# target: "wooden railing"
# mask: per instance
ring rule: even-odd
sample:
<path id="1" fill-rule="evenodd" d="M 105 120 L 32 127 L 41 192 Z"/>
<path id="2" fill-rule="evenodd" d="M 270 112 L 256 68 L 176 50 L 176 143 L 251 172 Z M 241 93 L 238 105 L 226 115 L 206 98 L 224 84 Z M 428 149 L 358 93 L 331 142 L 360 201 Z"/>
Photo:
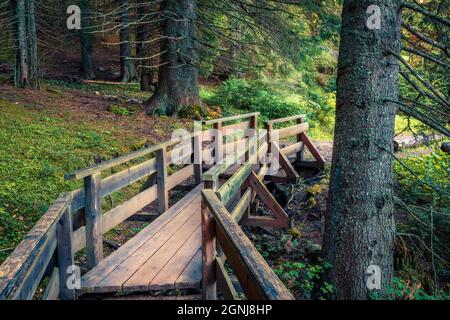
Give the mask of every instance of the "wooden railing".
<path id="1" fill-rule="evenodd" d="M 265 123 L 265 127 L 268 133 L 269 145 L 270 152 L 278 153 L 281 155 L 280 160 L 286 164 L 292 162 L 288 159 L 292 154 L 296 154 L 295 163 L 297 166 L 324 168 L 325 161 L 313 144 L 307 134 L 309 127 L 304 115 L 298 115 L 289 117 L 272 120 Z M 274 141 L 279 141 L 292 136 L 296 136 L 296 143 L 288 145 L 280 149 L 278 144 L 272 142 Z M 315 159 L 315 161 L 306 161 L 304 156 L 305 148 L 307 148 Z M 278 129 L 274 129 L 275 125 L 282 124 L 286 125 L 289 122 L 296 122 L 295 125 Z M 291 180 L 298 178 L 292 170 L 286 173 Z"/>
<path id="2" fill-rule="evenodd" d="M 300 141 L 308 148 L 307 126 L 300 117 L 280 119 L 266 124 L 269 134 L 257 133 L 258 113 L 232 117 L 203 121 L 202 130 L 189 136 L 193 152 L 183 156 L 179 161 L 187 159 L 194 160 L 193 164 L 178 166 L 176 172 L 168 175 L 168 166 L 176 164 L 170 153 L 178 154 L 185 146 L 178 146 L 179 141 L 171 141 L 134 152 L 66 175 L 66 179 L 75 180 L 83 179 L 85 185 L 77 190 L 62 194 L 54 203 L 0 267 L 0 299 L 33 299 L 38 287 L 43 287 L 43 279 L 48 277 L 48 283 L 44 288 L 43 299 L 75 299 L 77 291 L 68 285 L 68 281 L 73 281 L 74 254 L 86 247 L 87 269 L 95 267 L 103 258 L 103 235 L 151 203 L 157 201 L 159 214 L 168 210 L 169 191 L 193 175 L 197 185 L 204 181 L 202 209 L 203 231 L 204 277 L 203 281 L 205 298 L 214 298 L 216 278 L 221 287 L 221 292 L 228 297 L 235 297 L 235 293 L 225 272 L 224 263 L 226 256 L 248 298 L 275 299 L 288 299 L 292 297 L 241 230 L 238 224 L 265 227 L 286 227 L 288 222 L 287 215 L 267 189 L 263 182 L 269 169 L 269 164 L 260 160 L 270 158 L 277 151 L 281 156 L 280 165 L 290 179 L 297 174 L 286 156 L 295 152 L 300 153 Z M 130 199 L 102 213 L 102 198 L 144 179 L 149 179 L 151 185 Z M 294 145 L 280 149 L 273 137 L 277 135 L 284 137 L 297 134 L 299 141 Z M 255 216 L 260 198 L 271 211 L 273 216 Z M 140 162 L 106 177 L 101 176 L 106 170 L 126 164 L 132 161 Z M 273 129 L 273 124 L 293 120 L 299 121 L 298 125 L 278 131 Z M 203 174 L 203 167 L 206 158 L 213 148 L 215 165 Z M 227 181 L 220 186 L 220 177 L 239 163 Z M 232 142 L 225 139 L 229 136 L 233 137 L 236 131 L 243 131 L 244 135 Z M 216 255 L 216 239 L 225 255 Z"/>
<path id="3" fill-rule="evenodd" d="M 68 289 L 67 282 L 74 271 L 74 254 L 86 246 L 87 262 L 87 269 L 95 267 L 103 258 L 103 234 L 115 227 L 157 199 L 159 214 L 168 209 L 168 192 L 182 182 L 194 175 L 196 184 L 201 183 L 201 172 L 196 171 L 193 164 L 186 165 L 169 176 L 168 168 L 173 162 L 169 152 L 179 152 L 176 140 L 140 150 L 127 155 L 92 166 L 67 175 L 66 179 L 76 180 L 84 178 L 84 187 L 80 189 L 61 195 L 8 258 L 0 267 L 0 299 L 32 299 L 44 277 L 48 277 L 49 281 L 42 299 L 74 299 L 76 294 L 75 289 Z M 153 179 L 156 183 L 125 202 L 102 214 L 102 198 L 145 178 Z M 100 174 L 106 170 L 146 156 L 155 153 L 155 157 L 104 178 Z M 193 153 L 183 156 L 191 160 Z M 192 135 L 192 142 L 196 141 L 196 136 Z"/>
<path id="4" fill-rule="evenodd" d="M 262 161 L 268 154 L 269 144 L 263 132 L 263 139 L 252 131 L 250 135 L 235 144 L 242 144 L 246 147 L 240 149 L 228 159 L 218 163 L 203 175 L 204 189 L 202 193 L 202 228 L 203 250 L 203 299 L 217 299 L 217 286 L 225 299 L 237 299 L 237 294 L 224 265 L 227 260 L 238 279 L 239 283 L 247 298 L 252 299 L 292 299 L 292 296 L 243 232 L 238 224 L 240 222 L 245 225 L 265 227 L 288 227 L 288 216 L 262 182 L 269 168 L 269 164 Z M 272 216 L 257 216 L 255 203 L 257 195 L 272 212 Z M 246 160 L 222 185 L 219 178 L 244 155 Z"/>

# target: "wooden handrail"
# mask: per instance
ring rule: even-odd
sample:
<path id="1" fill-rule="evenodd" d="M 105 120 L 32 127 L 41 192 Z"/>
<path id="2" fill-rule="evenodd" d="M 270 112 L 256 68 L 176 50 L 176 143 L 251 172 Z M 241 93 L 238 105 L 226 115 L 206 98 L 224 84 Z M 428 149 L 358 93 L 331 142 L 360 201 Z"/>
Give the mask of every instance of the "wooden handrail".
<path id="1" fill-rule="evenodd" d="M 102 162 L 103 163 L 96 164 L 87 168 L 81 169 L 75 172 L 70 173 L 65 175 L 65 180 L 77 180 L 93 175 L 102 171 L 122 164 L 130 161 L 144 156 L 157 151 L 164 147 L 169 147 L 177 144 L 180 142 L 177 140 L 172 140 L 167 142 L 139 150 L 123 156 Z"/>
<path id="2" fill-rule="evenodd" d="M 203 120 L 203 124 L 208 125 L 212 125 L 212 124 L 228 122 L 242 119 L 254 117 L 260 115 L 260 112 L 256 112 L 252 113 L 248 113 L 248 114 L 232 116 L 223 118 L 208 120 Z"/>
<path id="3" fill-rule="evenodd" d="M 214 218 L 216 235 L 217 239 L 229 262 L 235 272 L 242 287 L 248 299 L 279 300 L 292 300 L 293 296 L 276 275 L 239 226 L 230 215 L 230 214 L 223 204 L 217 197 L 214 191 L 205 189 L 202 192 L 203 199 L 207 207 Z"/>
<path id="4" fill-rule="evenodd" d="M 58 222 L 64 214 L 70 203 L 71 198 L 69 194 L 62 194 L 41 218 L 32 229 L 24 238 L 7 259 L 0 267 L 0 300 L 7 299 L 31 299 L 33 296 L 42 278 L 49 263 L 54 255 L 57 244 L 57 240 L 56 233 Z"/>
<path id="5" fill-rule="evenodd" d="M 273 119 L 266 122 L 266 124 L 273 124 L 285 122 L 294 121 L 300 119 L 303 121 L 305 120 L 306 116 L 304 115 L 294 115 L 296 116 L 291 116 L 277 119 Z"/>

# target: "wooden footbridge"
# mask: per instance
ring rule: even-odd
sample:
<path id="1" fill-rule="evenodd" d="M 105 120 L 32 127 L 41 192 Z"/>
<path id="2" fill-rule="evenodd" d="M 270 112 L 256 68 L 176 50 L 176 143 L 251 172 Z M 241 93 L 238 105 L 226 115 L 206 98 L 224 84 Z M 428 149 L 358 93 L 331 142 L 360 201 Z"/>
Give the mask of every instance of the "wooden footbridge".
<path id="1" fill-rule="evenodd" d="M 206 299 L 238 299 L 238 292 L 242 292 L 247 299 L 292 299 L 292 296 L 243 232 L 240 225 L 267 228 L 288 228 L 288 216 L 266 187 L 265 181 L 294 183 L 299 179 L 295 167 L 310 166 L 323 167 L 324 161 L 307 136 L 308 126 L 302 115 L 274 120 L 265 124 L 265 130 L 258 130 L 258 113 L 231 117 L 206 121 L 182 143 L 179 139 L 148 148 L 66 175 L 66 179 L 84 179 L 84 188 L 62 194 L 0 267 L 0 299 L 79 299 L 94 294 L 127 295 L 178 290 L 185 293 L 196 292 Z M 147 207 L 156 202 L 159 215 L 154 221 L 108 256 L 104 257 L 104 234 Z M 135 196 L 103 213 L 102 198 L 145 179 L 147 187 Z M 193 181 L 191 189 L 179 200 L 169 207 L 170 195 L 185 182 Z M 75 260 L 81 254 L 86 260 L 82 276 Z M 262 203 L 270 211 L 270 215 L 259 215 L 258 206 Z M 282 147 L 279 141 L 290 137 L 293 143 Z M 307 148 L 314 159 L 310 162 L 303 159 Z M 105 175 L 110 169 L 116 169 L 116 173 Z"/>

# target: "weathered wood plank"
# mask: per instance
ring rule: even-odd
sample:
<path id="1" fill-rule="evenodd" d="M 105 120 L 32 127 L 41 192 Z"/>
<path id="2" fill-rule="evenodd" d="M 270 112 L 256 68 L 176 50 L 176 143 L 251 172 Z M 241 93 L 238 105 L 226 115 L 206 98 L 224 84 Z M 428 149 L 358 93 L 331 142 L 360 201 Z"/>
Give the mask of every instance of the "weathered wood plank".
<path id="1" fill-rule="evenodd" d="M 157 194 L 156 185 L 145 190 L 129 200 L 105 213 L 102 220 L 103 226 L 103 233 L 107 232 L 130 217 L 137 212 L 157 199 Z M 168 177 L 168 186 L 169 190 L 173 189 L 178 183 L 187 180 L 193 173 L 193 165 L 189 165 L 176 172 Z M 85 227 L 82 227 L 74 231 L 73 236 L 74 252 L 77 252 L 83 248 L 86 244 Z"/>
<path id="2" fill-rule="evenodd" d="M 277 143 L 273 142 L 272 148 L 273 155 L 278 156 L 278 161 L 281 166 L 281 167 L 285 172 L 287 176 L 290 183 L 297 183 L 299 179 L 299 175 L 287 157 L 280 149 Z"/>
<path id="3" fill-rule="evenodd" d="M 97 164 L 87 168 L 82 169 L 72 173 L 66 174 L 65 177 L 66 180 L 76 180 L 84 178 L 101 172 L 105 170 L 144 156 L 155 152 L 163 147 L 167 147 L 175 145 L 180 142 L 176 140 L 172 140 L 161 144 L 140 150 L 136 151 L 132 153 Z"/>
<path id="4" fill-rule="evenodd" d="M 222 123 L 232 121 L 248 118 L 252 117 L 253 116 L 258 116 L 261 114 L 258 112 L 253 112 L 255 113 L 250 113 L 246 114 L 233 116 L 222 118 L 221 118 L 210 120 L 203 121 L 204 124 L 206 125 L 210 125 L 218 123 Z"/>
<path id="5" fill-rule="evenodd" d="M 233 176 L 218 189 L 217 193 L 219 197 L 225 206 L 229 203 L 230 199 L 239 191 L 242 185 L 247 178 L 250 174 L 253 166 L 257 159 L 257 155 L 255 153 L 251 159 L 238 169 Z"/>
<path id="6" fill-rule="evenodd" d="M 239 222 L 251 204 L 252 202 L 252 190 L 251 188 L 247 188 L 247 189 L 241 197 L 238 203 L 234 208 L 231 213 L 231 215 L 236 222 Z"/>
<path id="7" fill-rule="evenodd" d="M 159 272 L 151 281 L 149 287 L 150 290 L 157 290 L 174 289 L 176 281 L 193 258 L 198 251 L 202 244 L 202 236 L 200 223 L 200 219 L 198 226 L 188 239 L 187 238 L 179 249 Z M 162 247 L 166 252 L 170 250 L 169 246 Z M 170 242 L 178 241 L 175 239 L 171 239 Z M 153 269 L 156 266 L 152 265 Z"/>
<path id="8" fill-rule="evenodd" d="M 304 119 L 305 121 L 306 116 L 304 115 L 294 115 L 296 116 L 292 116 L 281 118 L 275 119 L 267 121 L 268 124 L 273 124 L 285 122 L 294 121 L 301 119 L 303 123 Z"/>
<path id="9" fill-rule="evenodd" d="M 56 246 L 56 226 L 57 222 L 70 202 L 70 194 L 62 194 L 54 203 L 35 225 L 30 232 L 26 234 L 24 238 L 7 259 L 0 267 L 0 300 L 7 299 L 30 299 L 33 295 L 44 273 L 46 268 L 54 253 Z"/>
<path id="10" fill-rule="evenodd" d="M 88 269 L 91 269 L 97 265 L 103 258 L 103 234 L 102 217 L 101 196 L 100 192 L 101 188 L 101 175 L 98 173 L 91 176 L 85 177 L 85 186 L 86 204 L 84 212 L 85 214 L 86 225 L 85 229 L 86 233 L 87 255 L 87 265 Z"/>
<path id="11" fill-rule="evenodd" d="M 222 294 L 225 300 L 238 300 L 238 295 L 226 270 L 225 269 L 224 262 L 223 258 L 217 257 L 216 258 L 216 263 L 217 281 L 217 285 L 219 290 Z"/>
<path id="12" fill-rule="evenodd" d="M 225 126 L 222 127 L 224 137 L 225 136 L 232 135 L 241 132 L 245 134 L 250 127 L 250 122 L 248 121 L 244 121 L 246 122 L 241 122 Z"/>
<path id="13" fill-rule="evenodd" d="M 292 296 L 264 259 L 259 253 L 235 221 L 231 218 L 229 213 L 216 196 L 212 190 L 202 190 L 202 196 L 205 202 L 215 219 L 217 236 L 222 248 L 238 278 L 240 283 L 244 290 L 248 299 L 293 300 Z"/>
<path id="14" fill-rule="evenodd" d="M 293 144 L 292 144 L 281 149 L 281 151 L 284 155 L 289 156 L 295 153 L 296 153 L 300 152 L 303 148 L 303 142 L 298 142 Z"/>
<path id="15" fill-rule="evenodd" d="M 175 288 L 181 289 L 192 288 L 201 288 L 202 276 L 203 269 L 202 264 L 202 249 L 200 248 L 195 255 L 183 272 L 175 282 Z"/>
<path id="16" fill-rule="evenodd" d="M 317 162 L 319 163 L 319 167 L 323 169 L 325 164 L 325 160 L 324 159 L 316 148 L 312 142 L 309 138 L 307 134 L 303 133 L 301 138 L 303 142 L 307 148 L 311 153 Z"/>
<path id="17" fill-rule="evenodd" d="M 215 225 L 214 217 L 212 215 L 205 201 L 201 201 L 201 212 L 202 234 L 202 250 L 203 254 L 202 259 L 203 266 L 202 285 L 202 295 L 204 300 L 217 300 L 217 289 L 215 263 L 216 252 Z"/>
<path id="18" fill-rule="evenodd" d="M 214 124 L 215 133 L 213 146 L 214 144 L 214 159 L 216 164 L 222 163 L 224 158 L 223 137 L 222 127 L 222 123 L 219 122 Z"/>
<path id="19" fill-rule="evenodd" d="M 157 183 L 158 205 L 158 211 L 160 214 L 168 210 L 169 206 L 168 201 L 168 197 L 167 176 L 167 161 L 166 154 L 167 150 L 164 146 L 156 151 L 157 169 Z"/>
<path id="20" fill-rule="evenodd" d="M 198 212 L 200 203 L 197 207 L 193 207 L 192 212 L 197 214 L 192 214 L 184 224 L 174 232 L 165 235 L 163 236 L 168 237 L 161 246 L 156 248 L 148 257 L 143 264 L 127 263 L 130 266 L 135 269 L 133 273 L 123 284 L 122 288 L 124 292 L 146 291 L 150 289 L 149 285 L 156 276 L 174 255 L 200 226 L 201 218 Z M 120 280 L 123 276 L 117 272 L 115 274 Z M 113 279 L 109 275 L 106 279 Z"/>
<path id="21" fill-rule="evenodd" d="M 174 224 L 181 223 L 183 219 L 187 219 L 187 217 L 179 214 L 183 209 L 199 198 L 202 185 L 199 185 L 188 194 L 175 204 L 166 212 L 122 246 L 119 251 L 114 252 L 97 266 L 95 270 L 89 271 L 82 279 L 82 287 L 88 289 L 85 291 L 93 291 L 92 289 L 118 266 L 134 253 L 142 246 L 162 230 L 166 232 L 170 223 L 172 229 Z"/>
<path id="22" fill-rule="evenodd" d="M 59 268 L 55 267 L 50 277 L 45 291 L 43 296 L 43 300 L 58 300 L 60 287 L 59 277 L 60 279 L 59 272 Z"/>
<path id="23" fill-rule="evenodd" d="M 137 165 L 123 170 L 106 178 L 102 179 L 102 185 L 101 196 L 104 197 L 111 194 L 148 176 L 156 172 L 156 159 L 151 159 Z M 72 213 L 76 213 L 80 209 L 84 208 L 85 204 L 85 200 L 84 189 L 82 188 L 71 192 L 72 196 L 72 201 L 71 205 Z"/>
<path id="24" fill-rule="evenodd" d="M 70 207 L 68 207 L 60 219 L 57 225 L 57 229 L 56 233 L 57 237 L 58 266 L 59 271 L 60 297 L 63 300 L 75 300 L 75 290 L 68 288 L 67 283 L 69 276 L 67 272 L 68 268 L 74 264 L 74 254 L 72 248 L 72 229 L 73 231 Z"/>
<path id="25" fill-rule="evenodd" d="M 124 250 L 118 250 L 116 255 L 107 262 L 113 265 L 113 268 L 105 274 L 103 270 L 97 273 L 97 279 L 104 275 L 100 282 L 95 283 L 93 287 L 96 292 L 119 292 L 127 289 L 123 287 L 124 283 L 133 275 L 135 274 L 137 269 L 153 256 L 175 233 L 182 232 L 184 225 L 196 214 L 198 215 L 200 208 L 200 200 L 198 197 L 193 200 L 173 217 L 169 222 L 155 233 L 151 233 L 150 237 L 141 243 L 135 244 L 135 248 Z M 162 215 L 163 218 L 171 209 Z M 129 287 L 130 291 L 136 289 Z"/>
<path id="26" fill-rule="evenodd" d="M 194 167 L 194 172 L 196 186 L 202 182 L 203 168 L 203 145 L 202 134 L 200 133 L 196 134 L 193 138 L 193 146 L 192 150 L 193 150 L 192 158 Z"/>
<path id="27" fill-rule="evenodd" d="M 293 126 L 276 130 L 274 130 L 278 132 L 278 138 L 281 139 L 291 136 L 300 134 L 308 131 L 309 127 L 309 124 L 307 123 L 304 123 Z"/>
<path id="28" fill-rule="evenodd" d="M 280 222 L 283 227 L 288 227 L 289 220 L 288 216 L 284 210 L 276 200 L 264 184 L 259 179 L 254 172 L 251 172 L 249 179 L 249 184 L 253 189 L 260 197 L 260 198 L 268 208 Z"/>

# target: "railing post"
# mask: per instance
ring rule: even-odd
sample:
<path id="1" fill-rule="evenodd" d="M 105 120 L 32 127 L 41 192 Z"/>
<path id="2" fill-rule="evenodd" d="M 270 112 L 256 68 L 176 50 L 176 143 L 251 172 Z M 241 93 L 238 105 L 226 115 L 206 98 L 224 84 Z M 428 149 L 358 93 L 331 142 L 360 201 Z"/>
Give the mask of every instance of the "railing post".
<path id="1" fill-rule="evenodd" d="M 157 186 L 158 206 L 158 210 L 160 214 L 161 214 L 168 210 L 169 207 L 168 202 L 167 174 L 167 150 L 166 146 L 162 146 L 161 148 L 156 151 L 156 158 L 157 180 Z"/>
<path id="2" fill-rule="evenodd" d="M 202 243 L 203 265 L 202 290 L 203 300 L 217 300 L 216 255 L 216 244 L 215 221 L 206 204 L 204 199 L 202 199 L 201 209 L 202 229 Z M 211 189 L 215 190 L 213 187 L 214 184 L 209 183 L 210 181 L 205 183 L 205 189 Z"/>
<path id="3" fill-rule="evenodd" d="M 252 155 L 257 152 L 258 148 L 258 141 L 257 139 L 258 135 L 257 131 L 258 127 L 258 115 L 254 115 L 250 117 L 249 127 L 250 135 L 248 136 L 248 140 L 249 146 L 247 151 L 245 155 L 245 160 L 248 161 L 250 157 L 250 155 Z M 256 145 L 251 145 L 251 141 L 256 141 Z M 255 149 L 251 150 L 251 148 L 252 147 Z"/>
<path id="4" fill-rule="evenodd" d="M 72 233 L 73 229 L 72 224 L 72 220 L 70 206 L 66 208 L 66 209 L 58 222 L 56 231 L 57 239 L 58 266 L 59 274 L 60 298 L 63 300 L 75 300 L 75 292 L 74 288 L 70 289 L 67 284 L 69 276 L 68 272 L 68 268 L 74 265 L 74 253 L 72 247 Z"/>
<path id="5" fill-rule="evenodd" d="M 223 152 L 223 139 L 222 124 L 223 123 L 219 122 L 214 124 L 215 134 L 215 142 L 214 140 L 215 146 L 215 155 L 214 153 L 215 160 L 215 164 L 218 164 L 222 162 L 224 157 Z"/>
<path id="6" fill-rule="evenodd" d="M 296 160 L 297 162 L 301 162 L 304 161 L 304 145 L 302 137 L 302 135 L 301 133 L 297 135 L 297 143 L 302 142 L 302 146 L 300 151 L 298 153 L 297 151 Z M 303 123 L 304 120 L 303 117 L 297 119 L 297 124 L 299 124 Z"/>
<path id="7" fill-rule="evenodd" d="M 101 196 L 101 176 L 100 172 L 95 174 L 91 175 L 84 178 L 85 198 L 86 203 L 85 208 L 86 232 L 87 260 L 87 265 L 88 269 L 94 268 L 103 258 L 103 232 L 102 219 Z"/>
<path id="8" fill-rule="evenodd" d="M 202 134 L 201 127 L 199 132 L 194 131 L 193 144 L 193 155 L 194 171 L 195 181 L 196 185 L 199 185 L 202 181 L 202 175 L 203 153 L 203 139 Z"/>
<path id="9" fill-rule="evenodd" d="M 265 126 L 265 128 L 267 132 L 266 134 L 268 147 L 267 153 L 271 153 L 272 152 L 271 147 L 272 142 L 272 138 L 273 124 L 271 123 L 266 123 Z"/>

